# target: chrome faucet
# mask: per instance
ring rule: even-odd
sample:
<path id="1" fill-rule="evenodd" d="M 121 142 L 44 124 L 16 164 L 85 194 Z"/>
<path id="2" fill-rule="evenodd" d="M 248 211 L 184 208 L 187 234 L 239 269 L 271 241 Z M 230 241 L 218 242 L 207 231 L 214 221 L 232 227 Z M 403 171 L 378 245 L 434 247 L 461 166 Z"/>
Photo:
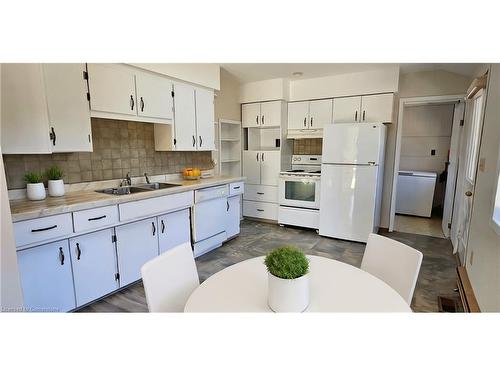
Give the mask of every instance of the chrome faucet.
<path id="1" fill-rule="evenodd" d="M 122 180 L 122 183 L 121 181 L 120 186 L 130 186 L 132 185 L 131 176 L 130 178 L 130 173 L 129 171 L 126 175 L 126 178 Z"/>
<path id="2" fill-rule="evenodd" d="M 148 184 L 150 184 L 150 181 L 148 176 L 147 173 L 144 173 L 144 177 L 145 177 L 147 185 Z"/>

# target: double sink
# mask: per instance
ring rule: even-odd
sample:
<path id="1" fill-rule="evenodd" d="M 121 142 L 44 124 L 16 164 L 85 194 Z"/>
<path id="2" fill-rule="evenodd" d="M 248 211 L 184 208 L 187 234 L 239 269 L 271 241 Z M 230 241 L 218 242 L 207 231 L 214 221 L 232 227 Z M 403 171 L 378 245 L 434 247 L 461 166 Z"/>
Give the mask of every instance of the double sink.
<path id="1" fill-rule="evenodd" d="M 143 192 L 158 190 L 164 189 L 181 186 L 180 184 L 174 184 L 158 182 L 156 183 L 143 184 L 128 186 L 124 186 L 116 188 L 111 188 L 96 190 L 96 192 L 108 194 L 113 195 L 125 195 Z"/>

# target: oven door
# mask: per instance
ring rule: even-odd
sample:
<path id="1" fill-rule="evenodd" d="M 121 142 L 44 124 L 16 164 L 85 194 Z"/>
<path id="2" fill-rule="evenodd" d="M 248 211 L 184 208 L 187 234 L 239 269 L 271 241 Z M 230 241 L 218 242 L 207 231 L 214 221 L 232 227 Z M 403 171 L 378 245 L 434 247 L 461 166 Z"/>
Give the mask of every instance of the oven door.
<path id="1" fill-rule="evenodd" d="M 319 209 L 320 185 L 320 179 L 317 177 L 295 176 L 280 176 L 280 205 L 284 206 L 306 208 Z"/>

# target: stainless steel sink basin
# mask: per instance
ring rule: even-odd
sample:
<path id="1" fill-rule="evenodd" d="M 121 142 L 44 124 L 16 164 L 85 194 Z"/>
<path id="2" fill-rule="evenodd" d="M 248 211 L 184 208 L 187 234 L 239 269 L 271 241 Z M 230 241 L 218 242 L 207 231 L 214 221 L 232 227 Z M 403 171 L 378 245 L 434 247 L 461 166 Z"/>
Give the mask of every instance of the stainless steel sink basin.
<path id="1" fill-rule="evenodd" d="M 157 183 L 142 184 L 134 186 L 141 189 L 153 190 L 156 190 L 181 186 L 180 184 L 173 184 L 169 183 L 155 182 Z"/>
<path id="2" fill-rule="evenodd" d="M 168 188 L 179 186 L 179 184 L 161 183 L 151 183 L 149 184 L 143 184 L 130 186 L 126 186 L 115 188 L 111 188 L 96 190 L 98 192 L 113 195 L 125 195 L 137 193 Z"/>

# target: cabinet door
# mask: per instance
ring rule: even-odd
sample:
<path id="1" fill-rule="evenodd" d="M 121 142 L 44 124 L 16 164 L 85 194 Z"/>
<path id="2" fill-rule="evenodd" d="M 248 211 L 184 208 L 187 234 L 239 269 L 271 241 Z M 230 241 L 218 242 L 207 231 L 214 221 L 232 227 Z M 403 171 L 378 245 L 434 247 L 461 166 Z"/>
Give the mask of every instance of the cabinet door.
<path id="1" fill-rule="evenodd" d="M 76 237 L 69 240 L 73 270 L 76 300 L 77 306 L 81 306 L 105 295 L 117 289 L 118 287 L 118 282 L 115 277 L 117 272 L 117 263 L 115 245 L 112 239 L 113 229 L 107 229 L 96 232 Z"/>
<path id="2" fill-rule="evenodd" d="M 362 98 L 359 96 L 354 97 L 337 98 L 333 99 L 333 123 L 342 123 L 359 122 L 361 114 L 360 115 L 361 107 L 361 99 Z"/>
<path id="3" fill-rule="evenodd" d="M 143 264 L 152 259 L 158 255 L 158 227 L 156 218 L 152 218 L 116 227 L 115 231 L 117 239 L 116 245 L 118 261 L 118 270 L 120 277 L 120 287 L 127 285 L 140 279 L 141 275 L 140 270 Z"/>
<path id="4" fill-rule="evenodd" d="M 241 206 L 240 199 L 241 201 L 240 195 L 231 197 L 227 198 L 226 217 L 226 233 L 228 238 L 238 235 L 240 232 L 240 215 L 241 211 L 240 204 Z"/>
<path id="5" fill-rule="evenodd" d="M 242 104 L 242 127 L 256 127 L 260 126 L 261 122 L 260 118 L 261 108 L 261 103 L 252 103 L 250 104 Z"/>
<path id="6" fill-rule="evenodd" d="M 261 172 L 261 164 L 260 162 L 261 152 L 255 151 L 243 151 L 243 174 L 246 178 L 246 183 L 251 184 L 260 184 Z"/>
<path id="7" fill-rule="evenodd" d="M 196 126 L 197 132 L 198 150 L 215 150 L 215 136 L 214 113 L 214 94 L 213 90 L 197 89 L 196 90 Z"/>
<path id="8" fill-rule="evenodd" d="M 52 149 L 49 137 L 49 124 L 47 106 L 43 80 L 42 64 L 2 64 L 1 75 L 1 139 L 2 153 L 9 154 L 51 153 Z"/>
<path id="9" fill-rule="evenodd" d="M 165 78 L 158 76 L 145 73 L 136 73 L 137 105 L 138 115 L 142 117 L 155 118 L 171 120 L 173 116 L 172 82 Z"/>
<path id="10" fill-rule="evenodd" d="M 53 152 L 92 152 L 90 109 L 87 97 L 87 82 L 84 78 L 84 74 L 86 70 L 85 64 L 43 64 L 48 111 L 50 127 L 54 129 L 55 137 L 52 148 Z"/>
<path id="11" fill-rule="evenodd" d="M 189 85 L 174 83 L 174 115 L 175 137 L 175 150 L 180 151 L 189 151 L 196 150 L 197 143 L 196 136 L 195 100 L 195 88 Z"/>
<path id="12" fill-rule="evenodd" d="M 90 101 L 91 110 L 112 113 L 131 115 L 137 115 L 137 104 L 135 86 L 135 75 L 131 70 L 112 64 L 88 64 Z"/>
<path id="13" fill-rule="evenodd" d="M 264 185 L 278 186 L 279 175 L 280 171 L 281 165 L 280 151 L 266 151 L 261 153 L 261 184 Z"/>
<path id="14" fill-rule="evenodd" d="M 159 252 L 160 254 L 165 252 L 180 244 L 191 241 L 189 210 L 190 209 L 186 209 L 174 212 L 158 217 L 159 235 Z"/>
<path id="15" fill-rule="evenodd" d="M 309 124 L 308 122 L 309 112 L 309 101 L 305 101 L 301 102 L 294 102 L 288 103 L 288 130 L 296 130 L 307 129 Z"/>
<path id="16" fill-rule="evenodd" d="M 325 100 L 317 100 L 309 102 L 309 129 L 322 129 L 326 125 L 332 123 L 332 119 L 333 99 L 327 99 Z"/>
<path id="17" fill-rule="evenodd" d="M 277 127 L 281 126 L 282 116 L 282 101 L 274 101 L 272 102 L 265 102 L 261 103 L 261 127 Z"/>
<path id="18" fill-rule="evenodd" d="M 361 121 L 368 122 L 378 122 L 391 123 L 393 116 L 393 108 L 394 98 L 393 94 L 383 94 L 379 95 L 362 96 L 362 104 Z"/>
<path id="19" fill-rule="evenodd" d="M 67 239 L 49 244 L 35 247 L 17 252 L 19 270 L 24 299 L 24 306 L 28 311 L 65 312 L 75 308 L 75 297 L 74 293 L 70 254 Z"/>

